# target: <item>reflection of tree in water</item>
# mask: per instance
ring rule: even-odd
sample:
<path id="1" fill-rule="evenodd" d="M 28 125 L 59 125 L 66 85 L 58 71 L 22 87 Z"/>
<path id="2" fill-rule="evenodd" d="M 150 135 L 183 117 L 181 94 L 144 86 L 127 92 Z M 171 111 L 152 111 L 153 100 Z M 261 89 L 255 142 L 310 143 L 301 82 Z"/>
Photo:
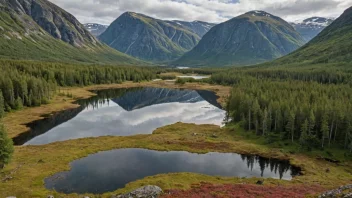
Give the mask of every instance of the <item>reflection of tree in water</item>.
<path id="1" fill-rule="evenodd" d="M 263 178 L 265 169 L 271 169 L 269 170 L 277 175 L 278 174 L 280 179 L 282 179 L 284 174 L 290 171 L 292 176 L 298 175 L 300 171 L 300 169 L 292 166 L 289 164 L 289 161 L 285 161 L 260 157 L 261 156 L 253 156 L 241 155 L 242 160 L 247 163 L 247 167 L 252 171 L 253 171 L 254 165 L 257 164 L 259 165 L 261 172 L 261 178 L 262 176 Z"/>
<path id="2" fill-rule="evenodd" d="M 86 99 L 81 100 L 77 102 L 77 103 L 86 108 L 98 109 L 99 108 L 106 105 L 106 104 L 109 105 L 110 101 L 110 99 L 120 97 L 124 95 L 128 92 L 132 92 L 144 89 L 142 88 L 123 88 L 119 89 L 113 89 L 103 90 L 99 90 L 95 92 L 97 95 L 93 97 Z"/>
<path id="3" fill-rule="evenodd" d="M 59 112 L 52 115 L 44 116 L 45 117 L 44 119 L 35 121 L 25 125 L 31 129 L 26 132 L 21 134 L 13 139 L 14 144 L 17 145 L 22 145 L 29 141 L 30 140 L 42 134 L 43 134 L 57 126 L 73 118 L 79 114 L 85 108 L 82 106 L 74 109 L 70 109 Z"/>

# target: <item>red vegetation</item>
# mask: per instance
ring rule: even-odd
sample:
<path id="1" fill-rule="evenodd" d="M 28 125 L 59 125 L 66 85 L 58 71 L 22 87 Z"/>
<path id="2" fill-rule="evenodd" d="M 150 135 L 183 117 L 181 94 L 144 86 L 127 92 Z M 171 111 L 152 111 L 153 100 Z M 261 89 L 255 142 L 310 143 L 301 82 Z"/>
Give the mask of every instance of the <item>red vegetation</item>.
<path id="1" fill-rule="evenodd" d="M 233 184 L 215 185 L 206 183 L 202 183 L 201 185 L 194 186 L 189 190 L 170 190 L 165 193 L 162 198 L 205 198 L 221 198 L 225 197 L 238 198 L 259 198 L 257 197 L 266 198 L 303 198 L 308 195 L 313 195 L 319 193 L 324 192 L 325 189 L 318 185 L 304 185 L 282 186 L 266 186 L 247 184 Z"/>

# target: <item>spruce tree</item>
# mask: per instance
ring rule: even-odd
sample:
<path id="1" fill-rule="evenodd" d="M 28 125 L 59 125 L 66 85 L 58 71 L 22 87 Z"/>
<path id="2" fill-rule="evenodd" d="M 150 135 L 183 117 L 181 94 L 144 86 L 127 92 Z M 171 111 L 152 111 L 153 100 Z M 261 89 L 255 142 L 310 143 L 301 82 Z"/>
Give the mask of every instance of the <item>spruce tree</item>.
<path id="1" fill-rule="evenodd" d="M 3 125 L 0 124 L 0 168 L 3 168 L 4 166 L 4 165 L 8 164 L 14 151 L 13 143 L 11 138 L 8 138 L 7 134 Z"/>
<path id="2" fill-rule="evenodd" d="M 3 116 L 4 118 L 5 108 L 5 103 L 2 92 L 0 89 L 0 120 Z"/>

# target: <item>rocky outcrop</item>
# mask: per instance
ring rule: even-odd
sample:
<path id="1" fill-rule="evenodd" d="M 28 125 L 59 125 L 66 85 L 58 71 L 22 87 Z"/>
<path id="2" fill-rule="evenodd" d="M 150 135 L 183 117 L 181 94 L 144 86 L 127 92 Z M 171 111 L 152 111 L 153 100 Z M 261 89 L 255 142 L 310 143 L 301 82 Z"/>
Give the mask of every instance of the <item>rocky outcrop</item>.
<path id="1" fill-rule="evenodd" d="M 82 24 L 80 24 L 76 18 L 59 7 L 55 5 L 48 1 L 34 0 L 0 0 L 0 4 L 10 10 L 10 12 L 18 17 L 25 22 L 27 16 L 29 16 L 44 30 L 49 34 L 55 38 L 75 46 L 81 46 L 87 44 L 96 44 L 97 40 L 86 30 Z M 36 27 L 31 27 L 30 28 L 31 24 L 26 24 L 28 30 Z"/>
<path id="2" fill-rule="evenodd" d="M 196 33 L 199 37 L 203 37 L 210 29 L 216 25 L 217 24 L 211 23 L 209 23 L 201 21 L 185 22 L 187 21 L 168 21 L 166 22 L 171 23 L 175 25 L 176 26 L 180 26 L 191 31 L 192 32 Z"/>
<path id="3" fill-rule="evenodd" d="M 337 197 L 348 198 L 352 198 L 352 184 L 349 185 L 343 186 L 340 187 L 340 188 L 328 191 L 320 195 L 319 198 L 333 198 Z"/>
<path id="4" fill-rule="evenodd" d="M 139 64 L 140 61 L 119 52 L 100 42 L 92 35 L 84 27 L 74 16 L 47 0 L 0 0 L 0 53 L 3 58 L 11 59 L 50 61 L 97 63 L 101 64 L 110 63 L 124 65 Z"/>
<path id="5" fill-rule="evenodd" d="M 148 185 L 143 187 L 142 187 L 135 190 L 131 192 L 121 195 L 112 196 L 111 198 L 156 198 L 163 192 L 161 188 L 157 186 Z"/>

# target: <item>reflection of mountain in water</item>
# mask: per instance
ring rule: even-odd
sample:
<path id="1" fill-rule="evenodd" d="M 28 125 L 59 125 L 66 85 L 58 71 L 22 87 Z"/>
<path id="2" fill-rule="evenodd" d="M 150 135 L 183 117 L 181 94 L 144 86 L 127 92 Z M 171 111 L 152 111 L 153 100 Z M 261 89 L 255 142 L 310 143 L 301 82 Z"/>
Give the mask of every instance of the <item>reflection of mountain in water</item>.
<path id="1" fill-rule="evenodd" d="M 212 92 L 208 91 L 182 90 L 161 88 L 142 88 L 144 89 L 133 90 L 129 92 L 118 98 L 112 99 L 112 100 L 127 111 L 130 111 L 153 105 L 159 104 L 176 102 L 183 103 L 194 103 L 206 100 L 213 105 L 220 108 L 222 107 L 217 103 L 217 99 L 216 95 Z"/>
<path id="2" fill-rule="evenodd" d="M 204 123 L 206 119 L 208 123 L 217 123 L 218 116 L 222 116 L 221 106 L 216 102 L 217 97 L 213 92 L 207 91 L 182 90 L 176 89 L 152 88 L 130 88 L 128 89 L 113 89 L 96 91 L 96 96 L 78 101 L 81 106 L 75 109 L 66 110 L 49 116 L 43 120 L 39 120 L 29 124 L 30 130 L 13 139 L 16 145 L 20 145 L 27 143 L 33 139 L 50 132 L 57 138 L 64 136 L 65 132 L 58 129 L 56 127 L 66 122 L 76 123 L 71 118 L 77 117 L 85 122 L 90 123 L 89 119 L 85 120 L 84 116 L 93 117 L 99 115 L 99 111 L 85 115 L 78 116 L 84 109 L 91 110 L 109 106 L 109 102 L 113 101 L 119 105 L 122 113 L 121 108 L 130 113 L 125 114 L 130 116 L 131 121 L 126 120 L 114 113 L 117 117 L 115 122 L 120 122 L 120 133 L 117 135 L 125 134 L 129 134 L 145 132 L 151 133 L 155 128 L 173 123 L 173 122 L 182 120 L 189 123 L 191 118 L 184 114 L 174 115 L 172 119 L 161 113 L 166 113 L 165 108 L 172 108 L 172 106 L 165 103 L 172 103 L 178 107 L 187 106 L 186 102 L 191 104 L 188 109 L 193 119 L 191 123 L 196 122 Z M 141 112 L 147 112 L 145 115 L 155 122 L 144 123 L 142 130 L 134 125 L 129 126 L 129 122 L 134 121 L 139 117 L 131 112 L 138 109 Z M 88 130 L 82 128 L 80 132 L 76 130 L 79 126 L 71 125 L 73 133 L 67 134 L 67 137 L 77 137 L 72 134 L 84 134 Z M 199 106 L 199 104 L 192 104 L 205 101 L 220 109 L 214 108 L 210 108 L 207 104 L 204 108 Z M 106 129 L 102 135 L 110 135 L 115 134 L 115 127 L 111 130 Z M 155 107 L 158 111 L 153 110 L 152 106 L 157 104 L 166 104 L 161 107 L 161 105 Z M 195 116 L 198 112 L 203 118 L 201 119 Z M 101 124 L 103 121 L 99 123 L 94 123 L 94 126 Z M 99 134 L 97 129 L 93 134 Z M 87 137 L 91 137 L 92 134 L 88 134 Z M 205 117 L 203 112 L 207 112 Z M 121 129 L 125 125 L 125 130 Z M 157 112 L 161 115 L 156 116 Z M 105 112 L 102 109 L 100 113 Z M 44 142 L 49 140 L 47 138 Z"/>

